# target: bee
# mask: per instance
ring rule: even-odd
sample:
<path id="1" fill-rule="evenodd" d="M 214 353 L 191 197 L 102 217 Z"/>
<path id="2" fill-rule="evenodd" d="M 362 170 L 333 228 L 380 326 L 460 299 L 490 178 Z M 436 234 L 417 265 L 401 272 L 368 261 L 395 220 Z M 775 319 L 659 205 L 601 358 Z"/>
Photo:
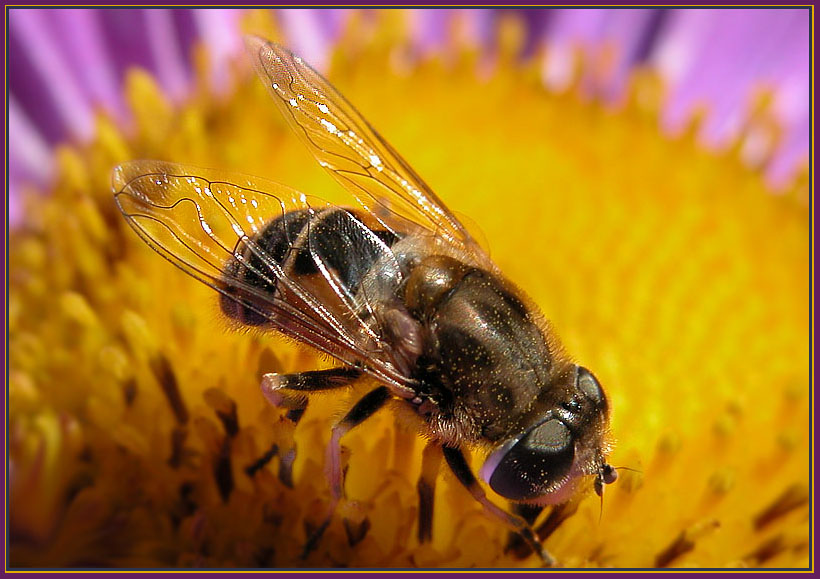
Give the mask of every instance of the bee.
<path id="1" fill-rule="evenodd" d="M 434 485 L 441 456 L 458 480 L 489 514 L 508 525 L 549 565 L 554 563 L 526 519 L 491 502 L 478 478 L 521 511 L 566 502 L 584 477 L 592 476 L 597 494 L 618 475 L 607 462 L 609 407 L 603 388 L 591 371 L 571 361 L 535 304 L 504 275 L 461 223 L 409 165 L 326 79 L 286 48 L 254 36 L 245 40 L 256 70 L 283 116 L 317 160 L 352 197 L 349 206 L 326 203 L 274 182 L 159 161 L 130 161 L 113 172 L 115 199 L 126 220 L 147 244 L 182 270 L 218 291 L 223 314 L 242 325 L 279 332 L 338 360 L 338 367 L 292 374 L 264 374 L 261 387 L 266 398 L 296 423 L 306 408 L 310 392 L 340 389 L 368 376 L 375 385 L 333 427 L 326 453 L 326 469 L 332 496 L 327 520 L 305 549 L 313 548 L 344 492 L 340 438 L 393 401 L 415 414 L 427 441 L 418 488 L 420 504 L 419 539 L 431 538 Z M 470 451 L 487 455 L 476 477 L 465 456 Z"/>

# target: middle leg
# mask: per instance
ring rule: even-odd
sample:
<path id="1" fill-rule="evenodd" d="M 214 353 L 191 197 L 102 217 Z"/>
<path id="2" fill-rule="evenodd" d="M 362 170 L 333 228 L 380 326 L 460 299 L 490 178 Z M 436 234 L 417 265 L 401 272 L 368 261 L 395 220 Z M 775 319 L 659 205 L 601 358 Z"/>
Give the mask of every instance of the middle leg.
<path id="1" fill-rule="evenodd" d="M 432 540 L 432 532 L 435 490 L 442 456 L 440 445 L 429 441 L 423 452 L 421 473 L 417 483 L 417 490 L 419 501 L 418 540 L 420 544 Z"/>

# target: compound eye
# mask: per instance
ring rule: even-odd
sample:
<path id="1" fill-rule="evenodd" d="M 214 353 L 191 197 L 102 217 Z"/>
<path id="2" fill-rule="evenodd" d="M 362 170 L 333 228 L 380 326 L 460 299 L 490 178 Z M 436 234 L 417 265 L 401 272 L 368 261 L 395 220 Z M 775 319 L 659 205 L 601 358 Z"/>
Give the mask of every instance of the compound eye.
<path id="1" fill-rule="evenodd" d="M 543 497 L 555 489 L 570 470 L 574 457 L 574 446 L 570 430 L 558 419 L 550 419 L 534 427 L 515 443 L 510 446 L 504 445 L 489 456 L 482 470 L 482 476 L 496 493 L 514 501 L 522 501 Z"/>

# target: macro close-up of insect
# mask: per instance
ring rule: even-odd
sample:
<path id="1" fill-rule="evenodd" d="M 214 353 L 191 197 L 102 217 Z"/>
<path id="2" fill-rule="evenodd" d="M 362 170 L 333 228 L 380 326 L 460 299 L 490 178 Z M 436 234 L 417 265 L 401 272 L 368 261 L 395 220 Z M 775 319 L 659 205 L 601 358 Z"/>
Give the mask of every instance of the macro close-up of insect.
<path id="1" fill-rule="evenodd" d="M 606 459 L 611 449 L 608 398 L 593 372 L 573 361 L 536 305 L 502 273 L 466 228 L 390 145 L 320 74 L 284 47 L 257 37 L 246 37 L 248 53 L 280 112 L 316 159 L 350 195 L 350 205 L 330 203 L 270 181 L 161 161 L 131 161 L 117 167 L 112 178 L 116 202 L 130 225 L 147 244 L 180 269 L 219 292 L 219 308 L 236 326 L 275 331 L 334 358 L 337 367 L 296 373 L 267 373 L 260 377 L 264 399 L 286 412 L 286 419 L 297 426 L 314 392 L 342 389 L 362 380 L 373 385 L 332 427 L 324 461 L 331 495 L 326 522 L 305 539 L 304 553 L 321 548 L 322 534 L 344 496 L 341 437 L 383 409 L 407 416 L 427 441 L 419 489 L 419 541 L 430 540 L 434 514 L 432 493 L 442 457 L 454 476 L 489 515 L 519 535 L 546 565 L 559 564 L 541 544 L 524 514 L 569 500 L 588 476 L 598 496 L 618 475 Z M 484 465 L 474 473 L 467 457 L 482 456 Z M 497 505 L 503 499 L 513 504 L 508 510 Z"/>

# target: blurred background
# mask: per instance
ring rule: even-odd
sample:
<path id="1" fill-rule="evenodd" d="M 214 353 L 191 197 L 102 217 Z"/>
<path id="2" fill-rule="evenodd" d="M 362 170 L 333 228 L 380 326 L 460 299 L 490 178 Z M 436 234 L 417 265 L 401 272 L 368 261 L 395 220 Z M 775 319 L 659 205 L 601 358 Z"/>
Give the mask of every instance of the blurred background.
<path id="1" fill-rule="evenodd" d="M 584 90 L 617 106 L 632 70 L 648 66 L 657 71 L 664 82 L 663 130 L 678 134 L 695 114 L 704 117 L 698 133 L 704 144 L 716 148 L 724 147 L 743 129 L 750 110 L 759 110 L 757 127 L 746 135 L 743 154 L 750 164 L 762 164 L 773 189 L 784 188 L 808 156 L 810 132 L 810 22 L 808 9 L 538 9 L 516 10 L 470 9 L 419 9 L 406 11 L 412 48 L 417 57 L 448 52 L 450 33 L 456 26 L 462 39 L 474 45 L 491 61 L 496 48 L 498 20 L 514 14 L 526 29 L 520 59 L 544 53 L 540 66 L 542 81 L 550 90 L 559 91 L 570 81 L 574 59 L 584 60 Z M 122 120 L 128 115 L 121 89 L 125 71 L 136 65 L 152 72 L 170 97 L 178 101 L 186 98 L 192 84 L 191 52 L 196 43 L 204 43 L 212 60 L 212 84 L 217 91 L 226 90 L 228 64 L 243 51 L 239 29 L 242 10 L 226 9 L 10 9 L 9 14 L 8 61 L 8 104 L 10 221 L 19 219 L 16 195 L 21 183 L 46 184 L 53 170 L 50 148 L 62 141 L 92 137 L 94 112 L 99 107 Z M 276 15 L 288 44 L 321 70 L 326 67 L 329 50 L 354 12 L 346 9 L 282 9 Z M 367 20 L 367 10 L 356 15 Z"/>

